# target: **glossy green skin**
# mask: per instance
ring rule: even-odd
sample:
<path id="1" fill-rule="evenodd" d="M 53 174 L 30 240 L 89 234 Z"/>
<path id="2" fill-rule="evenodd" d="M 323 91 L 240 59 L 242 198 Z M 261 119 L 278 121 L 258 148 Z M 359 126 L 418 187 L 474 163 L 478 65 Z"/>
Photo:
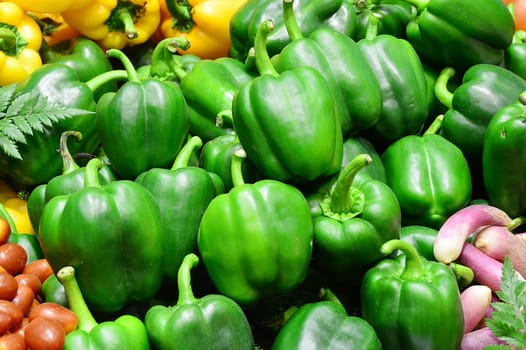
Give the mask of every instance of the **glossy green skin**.
<path id="1" fill-rule="evenodd" d="M 282 0 L 248 0 L 235 12 L 230 21 L 230 32 L 232 43 L 231 55 L 244 61 L 250 48 L 254 45 L 255 36 L 258 28 L 263 21 L 271 17 L 275 25 L 273 32 L 268 36 L 267 47 L 270 56 L 278 54 L 285 45 L 291 41 L 284 24 Z M 355 27 L 356 15 L 352 2 L 339 0 L 294 0 L 294 10 L 303 35 L 307 36 L 316 30 L 323 27 L 330 27 L 343 34 L 350 35 Z"/>
<path id="2" fill-rule="evenodd" d="M 31 233 L 17 233 L 11 232 L 10 237 L 9 235 L 8 242 L 15 243 L 23 247 L 27 254 L 26 264 L 42 258 L 44 257 L 39 241 L 36 235 Z"/>
<path id="3" fill-rule="evenodd" d="M 514 42 L 508 46 L 504 52 L 504 56 L 503 67 L 513 72 L 518 75 L 524 79 L 526 79 L 526 42 Z"/>
<path id="4" fill-rule="evenodd" d="M 229 120 L 223 120 L 223 127 L 217 127 L 216 122 L 216 116 L 221 112 L 231 110 L 232 101 L 235 94 L 239 89 L 241 85 L 253 79 L 255 75 L 247 69 L 241 61 L 232 58 L 225 57 L 212 60 L 202 60 L 196 63 L 190 72 L 180 80 L 180 87 L 184 95 L 188 105 L 190 129 L 191 134 L 199 137 L 205 142 L 222 135 L 229 133 L 233 127 Z M 203 84 L 204 80 L 212 88 L 204 89 Z"/>
<path id="5" fill-rule="evenodd" d="M 406 32 L 408 39 L 424 61 L 439 67 L 453 67 L 459 70 L 464 70 L 473 65 L 481 63 L 498 64 L 502 61 L 505 49 L 511 44 L 515 29 L 513 17 L 502 1 L 494 0 L 486 0 L 474 2 L 459 0 L 432 0 L 426 1 L 410 0 L 409 3 L 415 3 L 419 8 L 419 13 L 416 19 L 408 24 Z"/>
<path id="6" fill-rule="evenodd" d="M 399 236 L 403 240 L 413 245 L 419 254 L 426 259 L 431 261 L 436 260 L 434 256 L 433 247 L 436 237 L 438 230 L 426 226 L 418 225 L 408 225 L 401 228 Z"/>
<path id="7" fill-rule="evenodd" d="M 81 132 L 83 136 L 83 141 L 72 145 L 70 150 L 72 154 L 80 152 L 93 153 L 100 141 L 96 132 L 95 123 L 95 113 L 92 113 L 58 121 L 52 128 L 47 128 L 41 133 L 36 133 L 32 136 L 27 138 L 27 144 L 20 144 L 18 148 L 24 160 L 19 160 L 8 156 L 2 153 L 0 157 L 0 174 L 21 188 L 30 188 L 45 183 L 55 176 L 60 174 L 62 169 L 62 161 L 60 155 L 56 150 L 59 144 L 62 132 L 69 130 L 75 130 Z M 54 64 L 50 63 L 43 66 L 35 71 L 30 77 L 20 84 L 19 90 L 23 92 L 38 91 L 40 95 L 45 96 L 49 102 L 61 103 L 73 107 L 95 112 L 95 103 L 92 91 L 86 84 L 79 81 L 77 73 L 71 68 L 61 64 Z"/>
<path id="8" fill-rule="evenodd" d="M 148 336 L 145 325 L 139 318 L 129 315 L 124 315 L 112 321 L 106 321 L 98 324 L 88 332 L 83 330 L 77 330 L 67 334 L 63 350 L 75 350 L 79 349 L 88 350 L 117 349 L 142 350 L 150 350 L 150 346 Z"/>
<path id="9" fill-rule="evenodd" d="M 361 297 L 362 317 L 372 325 L 381 341 L 384 350 L 415 350 L 419 349 L 442 350 L 459 349 L 463 333 L 463 314 L 459 291 L 456 279 L 451 269 L 447 265 L 433 261 L 421 260 L 423 266 L 422 273 L 416 273 L 411 279 L 400 276 L 405 269 L 405 253 L 394 259 L 385 258 L 368 271 L 364 277 L 361 289 Z"/>
<path id="10" fill-rule="evenodd" d="M 232 179 L 231 164 L 233 153 L 242 147 L 234 133 L 230 133 L 228 134 L 219 136 L 205 143 L 202 148 L 199 157 L 199 166 L 208 171 L 217 174 L 223 181 L 225 192 L 228 192 L 233 186 Z M 245 158 L 242 163 L 242 171 L 243 177 L 248 182 L 254 182 L 263 178 L 263 177 L 249 158 Z"/>
<path id="11" fill-rule="evenodd" d="M 378 121 L 382 107 L 382 93 L 379 83 L 373 78 L 374 74 L 367 62 L 367 58 L 362 52 L 356 42 L 348 36 L 331 28 L 320 28 L 312 33 L 309 37 L 304 37 L 294 40 L 283 48 L 280 53 L 273 58 L 273 65 L 278 72 L 283 72 L 301 66 L 309 66 L 317 70 L 328 82 L 331 93 L 335 96 L 337 113 L 338 113 L 343 135 L 352 134 L 372 126 Z"/>
<path id="12" fill-rule="evenodd" d="M 416 7 L 404 0 L 369 0 L 364 2 L 364 6 L 356 5 L 357 19 L 355 28 L 352 37 L 356 40 L 364 39 L 370 16 L 373 15 L 379 19 L 379 23 L 378 34 L 389 34 L 399 38 L 405 38 L 406 34 L 406 27 L 408 23 L 416 17 L 417 13 Z"/>
<path id="13" fill-rule="evenodd" d="M 169 254 L 164 254 L 164 268 L 165 282 L 171 283 L 176 280 L 178 270 L 183 259 L 187 254 L 197 252 L 197 237 L 199 225 L 204 211 L 215 196 L 223 192 L 223 186 L 217 188 L 211 174 L 203 168 L 186 166 L 174 170 L 158 168 L 153 168 L 140 174 L 135 181 L 149 191 L 154 197 L 160 209 L 163 225 L 163 247 Z"/>
<path id="14" fill-rule="evenodd" d="M 422 225 L 438 229 L 450 215 L 467 205 L 471 199 L 472 191 L 472 183 L 470 170 L 466 159 L 458 147 L 440 135 L 432 134 L 424 134 L 423 136 L 413 135 L 406 136 L 392 143 L 383 153 L 381 157 L 385 168 L 387 183 L 393 190 L 397 197 L 402 211 L 402 225 Z"/>
<path id="15" fill-rule="evenodd" d="M 381 350 L 382 346 L 376 334 L 374 329 L 368 322 L 357 316 L 349 316 L 342 305 L 332 301 L 318 301 L 300 306 L 280 330 L 272 346 L 272 350 L 303 350 L 308 349 L 312 350 L 339 349 L 372 350 Z"/>
<path id="16" fill-rule="evenodd" d="M 401 224 L 401 210 L 394 192 L 383 182 L 369 178 L 356 176 L 353 182 L 354 192 L 363 195 L 363 206 L 360 210 L 356 210 L 354 217 L 341 220 L 334 214 L 325 212 L 320 208 L 320 203 L 330 197 L 325 188 L 320 192 L 308 197 L 310 205 L 314 231 L 313 263 L 336 280 L 347 285 L 358 285 L 367 269 L 373 266 L 383 256 L 379 249 L 384 242 L 398 237 Z"/>
<path id="17" fill-rule="evenodd" d="M 490 203 L 500 208 L 513 217 L 521 216 L 526 214 L 526 154 L 525 150 L 526 144 L 525 131 L 526 105 L 518 101 L 500 109 L 491 120 L 484 138 L 483 161 L 483 179 Z"/>
<path id="18" fill-rule="evenodd" d="M 142 81 L 128 81 L 122 85 L 116 93 L 108 93 L 102 96 L 97 105 L 96 128 L 100 137 L 105 153 L 118 176 L 123 179 L 133 180 L 141 173 L 152 168 L 168 168 L 173 162 L 179 151 L 186 140 L 189 128 L 187 106 L 183 95 L 179 87 L 171 82 L 148 78 Z"/>
<path id="19" fill-rule="evenodd" d="M 370 65 L 381 88 L 383 107 L 379 120 L 368 131 L 373 139 L 378 140 L 378 144 L 389 144 L 404 136 L 418 133 L 422 128 L 427 118 L 429 109 L 428 102 L 426 75 L 421 61 L 412 46 L 405 40 L 386 34 L 382 34 L 370 39 L 366 38 L 357 42 Z"/>
<path id="20" fill-rule="evenodd" d="M 453 92 L 452 108 L 445 112 L 440 134 L 459 147 L 463 152 L 471 167 L 473 177 L 481 173 L 481 165 L 484 137 L 489 123 L 494 114 L 501 108 L 516 101 L 520 93 L 526 89 L 526 81 L 516 74 L 500 66 L 485 64 L 479 64 L 468 69 L 463 76 L 462 82 Z"/>
<path id="21" fill-rule="evenodd" d="M 343 140 L 338 116 L 335 112 L 335 101 L 323 76 L 313 68 L 305 66 L 286 71 L 278 75 L 264 74 L 243 85 L 234 97 L 232 105 L 233 117 L 236 133 L 249 158 L 266 177 L 285 182 L 307 182 L 323 176 L 331 175 L 339 170 L 343 151 L 342 146 Z M 305 86 L 310 87 L 306 91 Z"/>
<path id="22" fill-rule="evenodd" d="M 312 224 L 308 204 L 304 196 L 296 187 L 274 180 L 265 179 L 251 184 L 236 185 L 229 193 L 217 196 L 211 202 L 203 215 L 198 236 L 198 249 L 204 265 L 212 281 L 220 292 L 241 304 L 252 304 L 264 298 L 293 291 L 306 277 L 312 253 Z"/>
<path id="23" fill-rule="evenodd" d="M 68 66 L 77 72 L 79 81 L 86 82 L 100 74 L 107 72 L 113 69 L 111 62 L 101 47 L 94 41 L 85 37 L 78 37 L 73 40 L 65 42 L 51 48 L 44 48 L 40 51 L 45 63 L 59 63 Z M 97 89 L 94 93 L 95 100 L 98 100 L 104 93 L 117 90 L 117 83 L 113 81 L 105 84 Z"/>
<path id="24" fill-rule="evenodd" d="M 365 153 L 372 157 L 372 162 L 366 167 L 360 170 L 357 175 L 359 177 L 364 176 L 368 176 L 374 179 L 382 182 L 386 182 L 385 168 L 384 167 L 381 158 L 372 142 L 366 137 L 359 135 L 346 137 L 343 144 L 343 150 L 342 167 L 345 167 L 352 159 L 360 154 Z"/>
<path id="25" fill-rule="evenodd" d="M 45 302 L 53 302 L 59 304 L 63 306 L 68 307 L 68 303 L 64 287 L 61 283 L 56 276 L 56 274 L 51 274 L 42 284 L 41 291 L 43 298 Z"/>
<path id="26" fill-rule="evenodd" d="M 51 265 L 54 271 L 59 271 L 61 267 L 71 265 L 76 269 L 78 282 L 85 296 L 87 302 L 95 311 L 108 312 L 118 311 L 129 302 L 146 302 L 159 290 L 163 275 L 163 229 L 160 212 L 155 199 L 145 188 L 138 184 L 127 180 L 118 180 L 102 186 L 89 186 L 74 193 L 54 197 L 45 206 L 41 217 L 39 238 L 44 255 Z"/>

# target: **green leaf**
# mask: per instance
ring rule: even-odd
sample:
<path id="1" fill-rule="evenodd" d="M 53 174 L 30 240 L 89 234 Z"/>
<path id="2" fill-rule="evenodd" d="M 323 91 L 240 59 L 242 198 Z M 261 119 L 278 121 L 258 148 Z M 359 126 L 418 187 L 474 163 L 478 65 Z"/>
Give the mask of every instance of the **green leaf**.
<path id="1" fill-rule="evenodd" d="M 22 156 L 18 149 L 18 145 L 27 143 L 27 138 L 35 136 L 35 133 L 43 133 L 46 129 L 51 128 L 61 121 L 70 118 L 95 113 L 92 111 L 76 108 L 60 103 L 50 103 L 45 96 L 40 95 L 37 91 L 24 93 L 20 93 L 16 91 L 16 84 L 12 84 L 6 86 L 0 87 L 0 150 L 4 152 L 7 156 L 22 160 Z"/>

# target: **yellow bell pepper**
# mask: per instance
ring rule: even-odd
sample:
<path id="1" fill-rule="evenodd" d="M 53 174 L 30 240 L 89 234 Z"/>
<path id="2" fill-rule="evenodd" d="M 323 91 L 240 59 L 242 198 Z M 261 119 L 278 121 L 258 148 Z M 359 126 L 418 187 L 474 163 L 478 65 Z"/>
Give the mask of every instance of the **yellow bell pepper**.
<path id="1" fill-rule="evenodd" d="M 71 40 L 80 35 L 80 33 L 66 22 L 65 22 L 60 13 L 42 13 L 27 11 L 30 16 L 34 18 L 37 23 L 41 28 L 43 38 L 50 47 L 62 42 Z"/>
<path id="2" fill-rule="evenodd" d="M 61 13 L 65 21 L 85 36 L 97 42 L 104 49 L 111 49 L 109 48 L 121 49 L 127 46 L 132 46 L 146 42 L 155 31 L 160 23 L 160 9 L 158 0 L 92 0 L 88 5 L 82 8 L 72 10 L 68 10 Z"/>
<path id="3" fill-rule="evenodd" d="M 90 0 L 10 0 L 15 3 L 16 3 L 25 10 L 27 11 L 43 13 L 59 13 L 67 10 L 76 9 L 84 7 L 92 1 Z"/>
<path id="4" fill-rule="evenodd" d="M 13 2 L 0 2 L 0 85 L 7 85 L 13 83 L 19 82 L 28 77 L 31 73 L 42 65 L 42 61 L 39 52 L 42 41 L 42 34 L 39 26 L 20 6 Z"/>
<path id="5" fill-rule="evenodd" d="M 231 45 L 229 23 L 232 16 L 239 7 L 247 1 L 245 0 L 159 0 L 161 8 L 161 31 L 164 37 L 182 37 L 188 39 L 190 43 L 190 48 L 184 51 L 184 53 L 193 54 L 205 59 L 213 59 L 227 56 Z"/>
<path id="6" fill-rule="evenodd" d="M 30 220 L 29 215 L 27 208 L 27 200 L 20 198 L 17 193 L 8 183 L 1 179 L 0 180 L 0 202 L 6 209 L 12 218 L 16 228 L 18 232 L 34 234 L 34 229 L 32 225 Z"/>

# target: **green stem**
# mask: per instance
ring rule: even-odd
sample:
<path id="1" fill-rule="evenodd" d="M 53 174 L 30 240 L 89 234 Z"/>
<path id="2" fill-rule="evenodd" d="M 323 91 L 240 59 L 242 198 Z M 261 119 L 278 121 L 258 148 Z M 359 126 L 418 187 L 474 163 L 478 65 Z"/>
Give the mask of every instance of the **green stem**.
<path id="1" fill-rule="evenodd" d="M 459 287 L 464 288 L 468 286 L 473 282 L 474 278 L 474 273 L 472 269 L 467 266 L 456 263 L 451 263 L 448 265 L 453 272 L 456 278 L 459 285 Z"/>
<path id="2" fill-rule="evenodd" d="M 85 167 L 84 172 L 84 187 L 99 187 L 101 186 L 99 178 L 98 171 L 102 168 L 103 164 L 102 160 L 98 158 L 93 158 L 88 161 Z"/>
<path id="3" fill-rule="evenodd" d="M 274 22 L 270 19 L 266 19 L 268 20 L 263 21 L 259 27 L 256 34 L 254 44 L 256 66 L 260 75 L 269 74 L 277 77 L 279 74 L 273 66 L 270 59 L 267 49 L 266 44 L 268 35 L 274 28 Z"/>
<path id="4" fill-rule="evenodd" d="M 5 207 L 1 202 L 0 204 L 0 217 L 5 219 L 8 223 L 10 227 L 11 233 L 12 234 L 18 234 L 18 232 L 16 228 L 16 225 L 13 219 Z"/>
<path id="5" fill-rule="evenodd" d="M 78 329 L 82 330 L 89 333 L 98 323 L 97 322 L 88 308 L 77 281 L 75 277 L 75 269 L 71 266 L 65 266 L 58 271 L 57 276 L 64 288 L 68 303 L 69 308 L 74 312 L 78 319 Z"/>
<path id="6" fill-rule="evenodd" d="M 419 255 L 415 247 L 409 243 L 405 241 L 398 239 L 393 239 L 386 242 L 382 245 L 380 249 L 383 254 L 388 255 L 392 253 L 398 249 L 404 253 L 405 257 L 405 265 L 404 270 L 400 276 L 401 279 L 408 279 L 417 278 L 422 276 L 424 272 L 423 268 L 422 259 Z"/>
<path id="7" fill-rule="evenodd" d="M 514 230 L 520 226 L 525 224 L 526 222 L 526 217 L 524 216 L 519 216 L 521 217 L 514 218 L 508 227 L 509 232 Z"/>
<path id="8" fill-rule="evenodd" d="M 407 2 L 411 4 L 417 8 L 418 12 L 419 12 L 425 9 L 428 5 L 430 0 L 404 0 Z"/>
<path id="9" fill-rule="evenodd" d="M 352 183 L 358 171 L 371 163 L 372 159 L 370 155 L 366 154 L 359 154 L 349 162 L 340 173 L 331 195 L 330 202 L 330 207 L 333 212 L 338 213 L 346 213 L 351 211 L 354 201 L 352 195 L 351 196 Z"/>
<path id="10" fill-rule="evenodd" d="M 440 73 L 435 83 L 434 91 L 437 98 L 447 109 L 452 109 L 453 93 L 449 91 L 448 86 L 447 86 L 450 80 L 455 74 L 455 70 L 450 67 L 445 67 Z"/>
<path id="11" fill-rule="evenodd" d="M 232 179 L 233 187 L 239 186 L 245 184 L 242 171 L 242 163 L 247 154 L 243 148 L 239 148 L 233 152 L 232 156 L 231 165 L 231 175 Z"/>
<path id="12" fill-rule="evenodd" d="M 291 41 L 299 40 L 299 39 L 303 38 L 301 31 L 296 18 L 294 14 L 293 5 L 294 0 L 283 0 L 283 16 L 284 22 L 286 29 Z"/>
<path id="13" fill-rule="evenodd" d="M 216 118 L 216 123 L 215 123 L 218 128 L 222 128 L 224 124 L 225 120 L 227 120 L 229 121 L 231 125 L 233 125 L 233 121 L 232 110 L 228 109 L 230 110 L 224 110 L 217 113 Z"/>
<path id="14" fill-rule="evenodd" d="M 98 75 L 89 80 L 85 83 L 89 88 L 93 93 L 99 88 L 105 84 L 111 81 L 118 80 L 128 80 L 128 72 L 125 70 L 111 70 L 106 72 L 105 72 Z"/>
<path id="15" fill-rule="evenodd" d="M 125 53 L 118 49 L 111 48 L 106 51 L 106 55 L 109 57 L 117 58 L 123 65 L 127 73 L 127 75 L 128 81 L 135 82 L 140 82 L 139 77 L 135 68 L 133 64 L 129 58 L 127 57 Z"/>
<path id="16" fill-rule="evenodd" d="M 377 37 L 379 28 L 380 21 L 372 12 L 368 17 L 368 21 L 366 27 L 366 31 L 364 37 L 367 40 L 371 40 Z"/>
<path id="17" fill-rule="evenodd" d="M 61 135 L 59 146 L 59 149 L 62 161 L 62 174 L 66 174 L 74 171 L 75 170 L 80 168 L 73 158 L 69 150 L 67 143 L 69 137 L 74 136 L 77 142 L 82 141 L 82 133 L 75 131 L 64 131 Z"/>
<path id="18" fill-rule="evenodd" d="M 191 304 L 196 300 L 193 293 L 191 285 L 191 269 L 198 265 L 199 261 L 198 256 L 193 253 L 189 253 L 189 254 L 185 256 L 179 268 L 178 273 L 177 281 L 178 285 L 178 298 L 177 305 Z"/>
<path id="19" fill-rule="evenodd" d="M 188 0 L 166 0 L 165 2 L 168 10 L 173 18 L 173 28 L 175 28 L 182 32 L 188 32 L 194 27 L 194 22 L 192 18 L 192 7 Z"/>
<path id="20" fill-rule="evenodd" d="M 174 57 L 178 49 L 187 50 L 190 46 L 189 40 L 185 38 L 173 37 L 162 39 L 155 47 L 151 59 L 151 71 L 150 69 L 151 76 L 157 77 L 163 80 L 167 80 L 174 76 L 176 76 L 179 80 L 188 73 L 175 61 Z"/>
<path id="21" fill-rule="evenodd" d="M 135 27 L 134 20 L 128 8 L 126 7 L 122 7 L 118 9 L 117 10 L 117 17 L 120 21 L 124 27 L 124 34 L 125 32 L 127 38 L 130 39 L 134 39 L 138 37 L 138 35 L 137 31 Z"/>
<path id="22" fill-rule="evenodd" d="M 175 170 L 180 168 L 187 167 L 193 153 L 197 149 L 201 148 L 203 144 L 201 138 L 197 136 L 192 136 L 187 142 L 179 152 L 175 159 L 173 164 L 170 170 Z"/>
<path id="23" fill-rule="evenodd" d="M 341 305 L 343 305 L 339 298 L 336 295 L 331 289 L 327 287 L 323 287 L 320 291 L 320 299 L 326 301 L 330 301 L 335 302 Z"/>
<path id="24" fill-rule="evenodd" d="M 444 115 L 442 114 L 437 116 L 425 131 L 422 135 L 437 134 L 438 132 L 441 128 L 444 117 Z"/>

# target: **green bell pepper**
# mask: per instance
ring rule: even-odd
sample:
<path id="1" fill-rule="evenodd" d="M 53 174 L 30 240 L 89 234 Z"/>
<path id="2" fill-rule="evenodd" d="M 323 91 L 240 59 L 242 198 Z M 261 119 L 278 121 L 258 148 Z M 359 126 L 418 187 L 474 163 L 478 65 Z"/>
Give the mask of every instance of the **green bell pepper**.
<path id="1" fill-rule="evenodd" d="M 312 252 L 312 221 L 310 217 L 309 206 L 303 194 L 294 186 L 273 179 L 264 179 L 251 184 L 244 182 L 241 170 L 242 158 L 237 154 L 242 153 L 240 149 L 234 155 L 232 162 L 232 175 L 234 187 L 227 193 L 216 196 L 210 203 L 203 214 L 198 235 L 198 249 L 204 265 L 212 281 L 221 294 L 225 295 L 244 305 L 253 304 L 266 298 L 291 292 L 302 283 L 307 274 Z"/>
<path id="2" fill-rule="evenodd" d="M 50 199 L 58 195 L 67 194 L 72 193 L 84 187 L 84 169 L 75 160 L 71 154 L 67 142 L 69 137 L 74 136 L 77 142 L 82 141 L 82 133 L 75 131 L 65 131 L 61 134 L 59 150 L 62 161 L 62 173 L 52 178 L 45 184 L 40 185 L 33 189 L 27 199 L 27 209 L 30 220 L 38 236 L 38 229 L 43 208 Z M 99 180 L 101 184 L 106 184 L 117 179 L 110 166 L 104 164 L 99 171 Z"/>
<path id="3" fill-rule="evenodd" d="M 52 302 L 68 307 L 68 303 L 67 298 L 64 287 L 58 278 L 56 274 L 52 274 L 42 283 L 41 290 L 41 295 L 45 303 L 46 302 Z"/>
<path id="4" fill-rule="evenodd" d="M 123 70 L 115 70 L 103 73 L 85 83 L 80 81 L 75 70 L 65 65 L 56 63 L 49 63 L 39 68 L 24 81 L 19 84 L 18 91 L 22 93 L 35 93 L 46 98 L 48 103 L 57 103 L 87 112 L 70 118 L 65 118 L 50 126 L 43 126 L 43 132 L 34 133 L 27 139 L 27 143 L 17 146 L 23 158 L 18 159 L 2 154 L 0 158 L 0 175 L 8 179 L 19 188 L 30 188 L 45 183 L 61 172 L 62 162 L 60 155 L 56 151 L 59 144 L 61 133 L 68 130 L 75 130 L 83 133 L 83 141 L 71 146 L 71 153 L 92 153 L 100 142 L 95 126 L 95 112 L 96 104 L 93 94 L 100 86 L 109 81 L 123 78 Z"/>
<path id="5" fill-rule="evenodd" d="M 71 194 L 62 195 L 51 198 L 45 206 L 41 217 L 39 238 L 44 255 L 55 272 L 67 265 L 73 266 L 77 272 L 77 278 L 87 302 L 94 310 L 104 312 L 115 312 L 132 302 L 145 302 L 154 296 L 161 286 L 163 274 L 163 229 L 160 210 L 153 195 L 142 186 L 129 180 L 118 180 L 105 185 L 99 183 L 98 172 L 102 165 L 102 160 L 95 158 L 89 161 L 84 170 L 85 187 Z"/>
<path id="6" fill-rule="evenodd" d="M 310 349 L 314 350 L 339 349 L 368 350 L 378 350 L 382 349 L 382 345 L 373 328 L 367 321 L 357 316 L 350 316 L 342 305 L 337 302 L 331 301 L 317 301 L 319 302 L 308 303 L 299 307 L 286 322 L 280 330 L 272 346 L 272 350 L 297 350 Z"/>
<path id="7" fill-rule="evenodd" d="M 337 178 L 331 185 L 316 193 L 307 197 L 310 204 L 314 230 L 313 255 L 313 264 L 335 280 L 348 285 L 359 285 L 366 270 L 383 257 L 379 247 L 385 242 L 398 237 L 401 224 L 401 213 L 398 201 L 393 191 L 383 182 L 366 177 L 360 178 L 355 177 L 360 170 L 371 163 L 371 157 L 366 154 L 358 155 L 342 169 Z"/>
<path id="8" fill-rule="evenodd" d="M 272 20 L 266 20 L 261 26 L 255 41 L 256 62 L 260 76 L 241 86 L 232 102 L 232 112 L 235 131 L 247 155 L 266 177 L 285 182 L 308 182 L 320 177 L 333 174 L 339 170 L 343 151 L 342 147 L 343 139 L 340 123 L 335 107 L 335 101 L 327 82 L 319 72 L 312 67 L 304 66 L 285 71 L 280 74 L 272 66 L 265 44 L 268 33 L 272 31 Z"/>
<path id="9" fill-rule="evenodd" d="M 145 323 L 149 338 L 155 349 L 161 350 L 184 349 L 196 349 L 218 350 L 241 349 L 254 350 L 254 340 L 248 319 L 239 305 L 232 299 L 220 294 L 209 294 L 199 298 L 194 297 L 191 284 L 191 269 L 198 264 L 199 258 L 193 252 L 185 257 L 179 269 L 177 281 L 178 285 L 178 296 L 177 303 L 172 306 L 156 305 L 147 310 L 145 317 Z"/>
<path id="10" fill-rule="evenodd" d="M 358 41 L 359 46 L 371 67 L 375 78 L 379 82 L 382 93 L 382 110 L 378 121 L 363 134 L 375 140 L 375 145 L 381 149 L 392 142 L 404 136 L 420 132 L 428 116 L 429 112 L 426 75 L 421 60 L 409 42 L 404 39 L 387 34 L 377 34 L 379 20 L 371 14 L 365 38 Z"/>
<path id="11" fill-rule="evenodd" d="M 361 154 L 367 154 L 371 157 L 372 161 L 369 165 L 363 168 L 356 174 L 358 177 L 365 176 L 378 180 L 382 182 L 386 182 L 386 178 L 385 169 L 380 156 L 372 142 L 364 136 L 360 135 L 353 135 L 344 139 L 343 148 L 342 167 L 345 167 L 349 163 L 357 156 Z"/>
<path id="12" fill-rule="evenodd" d="M 409 243 L 414 246 L 418 253 L 420 255 L 426 259 L 432 261 L 436 260 L 434 256 L 433 247 L 436 237 L 438 230 L 430 227 L 419 225 L 409 225 L 407 226 L 402 226 L 401 230 L 399 235 L 401 240 L 403 240 Z"/>
<path id="13" fill-rule="evenodd" d="M 85 298 L 77 281 L 75 268 L 71 266 L 65 266 L 57 271 L 57 277 L 64 287 L 68 303 L 68 307 L 74 312 L 78 319 L 78 328 L 66 335 L 64 350 L 102 350 L 117 349 L 138 350 L 149 350 L 150 346 L 148 336 L 145 325 L 140 319 L 135 316 L 125 314 L 112 321 L 106 321 L 99 323 L 93 316 L 86 303 Z"/>
<path id="14" fill-rule="evenodd" d="M 386 174 L 387 182 L 397 196 L 401 208 L 403 225 L 422 225 L 438 229 L 450 215 L 464 207 L 471 201 L 472 187 L 471 175 L 468 163 L 461 150 L 453 143 L 437 133 L 439 131 L 443 116 L 439 115 L 422 135 L 411 135 L 405 136 L 391 143 L 381 155 Z"/>
<path id="15" fill-rule="evenodd" d="M 405 0 L 359 0 L 354 2 L 357 15 L 356 26 L 353 32 L 352 37 L 357 41 L 365 38 L 369 21 L 372 15 L 379 20 L 378 34 L 387 34 L 392 35 L 398 38 L 406 38 L 406 28 L 409 22 L 416 18 L 417 12 L 416 7 Z"/>
<path id="16" fill-rule="evenodd" d="M 406 34 L 408 40 L 419 54 L 423 61 L 439 67 L 449 66 L 459 70 L 465 70 L 474 65 L 482 63 L 493 64 L 499 64 L 504 56 L 504 50 L 511 44 L 515 29 L 514 19 L 505 5 L 503 1 L 489 0 L 472 1 L 458 0 L 405 0 L 417 7 L 418 11 L 417 17 L 407 25 Z"/>
<path id="17" fill-rule="evenodd" d="M 512 43 L 505 49 L 504 54 L 504 58 L 502 64 L 503 67 L 513 72 L 518 75 L 524 79 L 526 79 L 526 31 L 522 30 L 517 30 L 514 35 Z"/>
<path id="18" fill-rule="evenodd" d="M 182 148 L 170 169 L 158 168 L 152 168 L 142 173 L 136 178 L 135 182 L 141 185 L 153 195 L 160 209 L 163 223 L 163 242 L 164 250 L 169 253 L 164 255 L 164 268 L 165 282 L 171 284 L 176 281 L 178 269 L 186 255 L 197 251 L 197 236 L 199 224 L 204 211 L 214 197 L 219 194 L 224 192 L 224 184 L 218 175 L 209 172 L 202 168 L 187 165 L 194 150 L 202 146 L 202 140 L 195 135 Z"/>
<path id="19" fill-rule="evenodd" d="M 44 63 L 56 63 L 63 64 L 72 68 L 78 75 L 80 82 L 86 82 L 105 72 L 111 71 L 113 67 L 109 59 L 102 48 L 94 41 L 88 38 L 80 36 L 70 41 L 62 42 L 52 47 L 46 44 L 45 40 L 42 41 L 42 45 L 40 51 L 41 56 Z M 97 89 L 94 93 L 94 99 L 97 101 L 104 93 L 117 90 L 117 83 L 114 81 L 109 81 Z"/>
<path id="20" fill-rule="evenodd" d="M 449 91 L 447 84 L 455 74 L 455 69 L 447 67 L 442 70 L 435 86 L 435 93 L 439 99 L 448 109 L 444 115 L 440 134 L 459 147 L 465 156 L 470 166 L 473 185 L 473 192 L 479 196 L 485 197 L 485 191 L 482 178 L 482 157 L 484 138 L 488 125 L 494 114 L 501 108 L 516 101 L 518 97 L 526 88 L 526 81 L 516 74 L 502 67 L 489 64 L 478 64 L 471 67 L 463 74 L 462 81 L 453 92 Z"/>
<path id="21" fill-rule="evenodd" d="M 247 58 L 249 51 L 254 45 L 256 34 L 262 23 L 268 19 L 274 20 L 275 29 L 268 39 L 268 51 L 271 56 L 278 54 L 285 45 L 291 41 L 285 27 L 282 12 L 282 0 L 247 0 L 232 16 L 230 22 L 230 33 L 232 45 L 230 55 L 243 61 Z M 301 32 L 306 36 L 318 29 L 324 27 L 330 27 L 343 34 L 350 35 L 355 27 L 356 15 L 352 1 L 334 0 L 296 0 L 295 11 L 300 23 Z"/>
<path id="22" fill-rule="evenodd" d="M 516 217 L 526 215 L 526 150 L 526 129 L 525 125 L 526 107 L 526 95 L 524 91 L 515 102 L 502 108 L 496 112 L 489 123 L 484 139 L 482 161 L 484 183 L 490 203 L 503 210 L 511 216 Z"/>
<path id="23" fill-rule="evenodd" d="M 231 111 L 233 98 L 241 86 L 254 78 L 255 74 L 248 69 L 241 61 L 228 57 L 223 57 L 212 60 L 207 59 L 196 62 L 190 71 L 186 71 L 179 66 L 172 67 L 188 105 L 190 129 L 191 134 L 199 137 L 206 142 L 216 137 L 230 133 L 233 128 L 231 119 L 224 119 L 219 126 L 216 120 L 218 114 Z M 209 88 L 203 89 L 204 80 Z"/>
<path id="24" fill-rule="evenodd" d="M 187 106 L 183 94 L 177 84 L 152 78 L 140 80 L 132 63 L 122 51 L 115 49 L 110 49 L 106 53 L 122 62 L 128 75 L 128 80 L 115 92 L 110 92 L 103 95 L 97 104 L 96 113 L 96 128 L 104 151 L 119 178 L 133 180 L 141 173 L 153 167 L 167 168 L 171 165 L 186 140 L 189 128 Z"/>
<path id="25" fill-rule="evenodd" d="M 1 202 L 0 205 L 0 218 L 4 219 L 8 222 L 10 229 L 10 234 L 8 240 L 8 242 L 17 244 L 23 247 L 26 252 L 27 256 L 26 263 L 27 264 L 36 260 L 43 258 L 43 253 L 40 244 L 36 235 L 32 233 L 20 233 L 17 229 L 15 223 L 7 210 Z"/>
<path id="26" fill-rule="evenodd" d="M 307 37 L 303 36 L 293 10 L 293 5 L 297 0 L 283 0 L 283 14 L 285 26 L 291 40 L 279 53 L 272 58 L 272 62 L 278 74 L 302 66 L 309 66 L 319 71 L 328 83 L 330 91 L 335 98 L 337 111 L 342 129 L 342 135 L 353 134 L 370 127 L 378 121 L 382 107 L 382 93 L 379 83 L 373 78 L 374 74 L 359 46 L 352 38 L 331 28 L 321 28 L 314 31 Z"/>
<path id="27" fill-rule="evenodd" d="M 399 249 L 404 253 L 394 259 L 388 258 L 383 259 L 375 266 L 367 271 L 361 287 L 361 316 L 372 325 L 380 339 L 385 350 L 423 350 L 446 350 L 459 349 L 464 331 L 463 313 L 459 290 L 455 276 L 452 271 L 447 265 L 433 261 L 428 261 L 420 257 L 415 249 L 410 243 L 396 239 L 384 243 L 381 248 L 383 254 L 388 255 Z"/>

